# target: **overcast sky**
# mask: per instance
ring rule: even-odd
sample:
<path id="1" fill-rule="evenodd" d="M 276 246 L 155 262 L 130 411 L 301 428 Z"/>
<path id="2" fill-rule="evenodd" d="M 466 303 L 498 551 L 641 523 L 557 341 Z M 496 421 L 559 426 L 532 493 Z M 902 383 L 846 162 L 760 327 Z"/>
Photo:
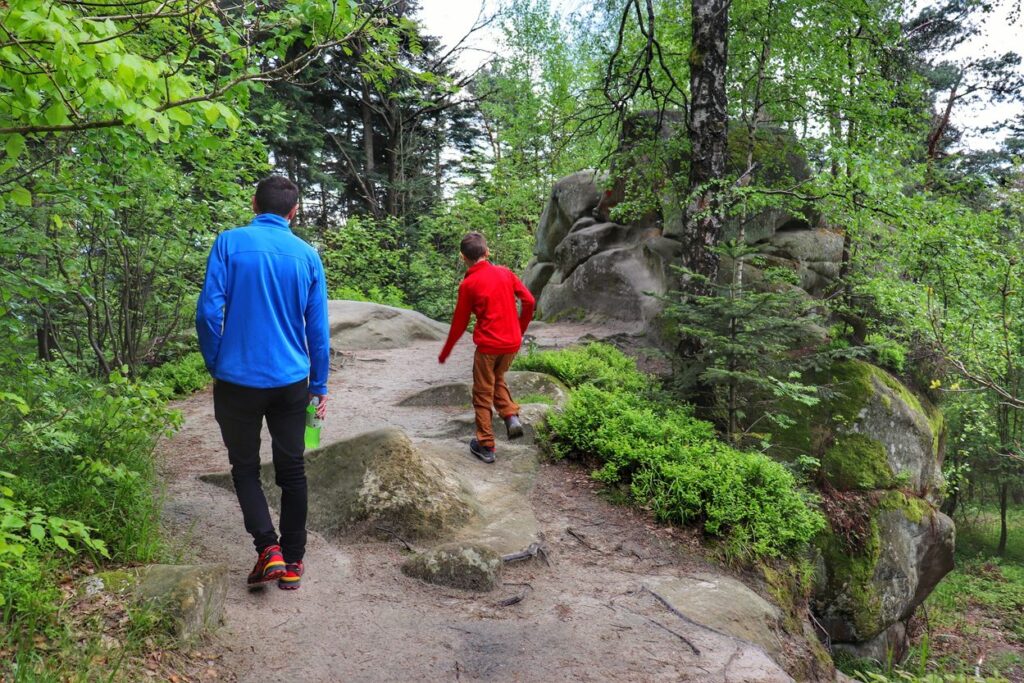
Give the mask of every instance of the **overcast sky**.
<path id="1" fill-rule="evenodd" d="M 996 0 L 997 4 L 993 12 L 984 17 L 979 35 L 962 46 L 953 56 L 957 59 L 964 60 L 1024 50 L 1024 22 L 1014 8 L 1019 6 L 1021 0 Z M 421 0 L 421 17 L 429 33 L 440 36 L 445 43 L 450 45 L 457 41 L 470 29 L 483 7 L 487 11 L 493 11 L 497 5 L 496 0 Z M 1024 114 L 1024 107 L 983 103 L 970 108 L 962 107 L 954 111 L 954 121 L 959 127 L 970 129 L 966 143 L 975 148 L 992 148 L 1000 139 L 980 134 L 980 129 L 1004 119 Z M 471 68 L 487 57 L 496 46 L 497 31 L 484 31 L 468 43 L 478 50 L 465 55 L 463 68 Z M 584 12 L 590 3 L 585 0 L 550 0 L 551 7 L 564 12 Z"/>

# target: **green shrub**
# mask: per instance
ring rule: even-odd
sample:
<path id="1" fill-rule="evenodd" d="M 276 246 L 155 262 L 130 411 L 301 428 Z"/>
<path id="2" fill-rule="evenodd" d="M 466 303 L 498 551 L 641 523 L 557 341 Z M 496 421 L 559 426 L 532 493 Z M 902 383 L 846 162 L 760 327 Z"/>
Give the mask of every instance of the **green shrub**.
<path id="1" fill-rule="evenodd" d="M 733 557 L 748 558 L 792 554 L 800 548 L 824 525 L 822 516 L 810 508 L 791 473 L 782 465 L 761 454 L 738 451 L 717 440 L 712 424 L 694 418 L 689 406 L 663 405 L 636 393 L 616 387 L 605 389 L 586 383 L 574 390 L 563 411 L 548 416 L 548 433 L 555 457 L 585 457 L 599 462 L 593 476 L 606 484 L 627 483 L 635 501 L 651 509 L 659 520 L 682 524 L 699 524 L 706 533 L 724 539 L 727 553 Z"/>
<path id="2" fill-rule="evenodd" d="M 628 484 L 634 500 L 651 509 L 660 520 L 683 524 L 700 524 L 706 533 L 725 539 L 727 553 L 739 557 L 776 556 L 796 552 L 824 525 L 822 516 L 810 508 L 793 475 L 784 467 L 762 454 L 737 451 L 718 440 L 712 424 L 695 418 L 691 406 L 655 400 L 651 378 L 638 371 L 634 361 L 609 345 L 595 343 L 579 348 L 525 354 L 516 360 L 516 368 L 550 373 L 575 388 L 563 411 L 548 416 L 549 445 L 555 457 L 581 457 L 599 464 L 593 476 L 608 484 Z"/>
<path id="3" fill-rule="evenodd" d="M 641 392 L 652 387 L 650 379 L 644 374 L 637 370 L 635 361 L 610 345 L 594 342 L 584 346 L 555 351 L 537 351 L 532 349 L 516 358 L 512 369 L 534 371 L 551 374 L 573 388 L 589 383 L 599 387 L 617 387 L 627 391 Z"/>
<path id="4" fill-rule="evenodd" d="M 165 363 L 154 368 L 145 376 L 148 383 L 168 388 L 172 395 L 178 397 L 187 396 L 203 389 L 210 383 L 211 378 L 206 368 L 202 354 L 198 352 L 191 352 L 176 360 Z"/>
<path id="5" fill-rule="evenodd" d="M 164 402 L 165 388 L 136 384 L 117 371 L 103 384 L 52 365 L 29 363 L 4 378 L 0 390 L 0 432 L 8 435 L 0 447 L 0 458 L 6 471 L 0 489 L 0 518 L 6 534 L 0 539 L 6 551 L 0 558 L 7 566 L 0 570 L 0 590 L 4 603 L 4 621 L 22 625 L 43 623 L 55 607 L 58 593 L 37 590 L 56 581 L 54 573 L 68 565 L 77 549 L 89 553 L 95 562 L 102 562 L 107 553 L 119 563 L 152 561 L 160 548 L 153 450 L 156 439 L 178 425 L 180 417 L 168 411 Z"/>
<path id="6" fill-rule="evenodd" d="M 906 362 L 907 348 L 902 344 L 877 333 L 868 334 L 865 340 L 879 365 L 893 369 L 897 372 L 903 372 Z"/>

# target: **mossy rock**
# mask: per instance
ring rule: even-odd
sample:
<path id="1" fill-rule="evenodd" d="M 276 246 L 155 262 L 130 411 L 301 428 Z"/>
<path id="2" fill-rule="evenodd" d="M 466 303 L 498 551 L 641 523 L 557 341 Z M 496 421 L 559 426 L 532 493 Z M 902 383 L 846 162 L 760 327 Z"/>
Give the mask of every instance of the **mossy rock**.
<path id="1" fill-rule="evenodd" d="M 821 458 L 822 473 L 832 486 L 841 491 L 882 489 L 892 487 L 895 482 L 895 477 L 889 465 L 885 448 L 879 441 L 858 433 L 839 434 Z"/>
<path id="2" fill-rule="evenodd" d="M 359 524 L 369 522 L 374 526 L 382 526 L 408 539 L 432 539 L 446 535 L 468 522 L 474 514 L 462 485 L 453 471 L 441 461 L 427 456 L 415 448 L 404 433 L 396 429 L 383 429 L 327 445 L 306 455 L 309 496 L 308 527 L 329 536 L 343 537 Z M 268 463 L 263 466 L 261 479 L 268 501 L 279 507 L 280 489 L 275 485 L 273 465 Z M 202 480 L 233 489 L 229 473 L 203 476 Z"/>
<path id="3" fill-rule="evenodd" d="M 886 371 L 864 361 L 850 360 L 836 363 L 811 378 L 821 389 L 819 403 L 811 407 L 791 401 L 778 408 L 793 420 L 792 427 L 773 433 L 772 456 L 788 462 L 801 455 L 811 455 L 821 460 L 823 478 L 840 491 L 905 487 L 937 504 L 943 482 L 941 470 L 944 445 L 944 425 L 941 413 L 924 398 L 919 397 Z"/>
<path id="4" fill-rule="evenodd" d="M 222 622 L 227 590 L 227 569 L 223 564 L 200 565 L 163 565 L 157 564 L 128 569 L 112 570 L 99 572 L 82 580 L 78 592 L 79 598 L 88 599 L 101 593 L 129 595 L 136 608 L 154 612 L 162 626 L 182 646 L 187 646 L 214 630 Z"/>
<path id="5" fill-rule="evenodd" d="M 465 543 L 449 543 L 413 556 L 402 565 L 402 570 L 406 575 L 431 583 L 467 590 L 490 591 L 499 585 L 502 567 L 502 559 L 495 551 L 481 545 Z"/>
<path id="6" fill-rule="evenodd" d="M 561 407 L 567 401 L 570 392 L 567 386 L 558 379 L 545 373 L 530 371 L 509 371 L 506 375 L 506 380 L 513 398 L 518 401 L 520 397 L 532 395 L 544 396 L 551 400 L 552 405 Z"/>
<path id="7" fill-rule="evenodd" d="M 870 518 L 859 548 L 851 548 L 829 528 L 814 541 L 818 556 L 813 606 L 819 620 L 834 642 L 855 645 L 871 642 L 895 624 L 906 621 L 942 578 L 953 568 L 954 528 L 952 521 L 921 498 L 898 491 L 862 493 L 870 509 Z"/>
<path id="8" fill-rule="evenodd" d="M 190 643 L 217 627 L 222 622 L 227 590 L 227 568 L 220 564 L 210 565 L 150 565 L 139 569 L 139 580 L 136 590 L 137 598 L 143 605 L 160 610 L 175 636 L 182 643 Z"/>

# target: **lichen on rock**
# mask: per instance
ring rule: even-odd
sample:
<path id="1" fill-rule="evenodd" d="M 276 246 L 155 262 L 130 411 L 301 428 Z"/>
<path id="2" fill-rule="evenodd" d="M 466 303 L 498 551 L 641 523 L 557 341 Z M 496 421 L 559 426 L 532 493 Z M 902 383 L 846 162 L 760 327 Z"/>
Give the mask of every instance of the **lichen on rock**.
<path id="1" fill-rule="evenodd" d="M 452 543 L 442 545 L 412 557 L 402 565 L 402 571 L 407 575 L 430 583 L 468 590 L 490 591 L 499 585 L 502 566 L 501 557 L 494 551 L 484 546 L 467 543 Z"/>

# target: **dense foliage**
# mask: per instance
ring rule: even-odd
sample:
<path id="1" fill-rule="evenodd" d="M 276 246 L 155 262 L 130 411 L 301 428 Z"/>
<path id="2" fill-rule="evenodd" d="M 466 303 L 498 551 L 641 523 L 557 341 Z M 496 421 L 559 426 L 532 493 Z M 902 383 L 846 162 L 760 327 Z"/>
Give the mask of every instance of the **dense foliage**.
<path id="1" fill-rule="evenodd" d="M 634 362 L 611 346 L 594 343 L 581 348 L 530 353 L 518 359 L 516 367 L 550 372 L 574 388 L 564 409 L 548 417 L 552 453 L 557 457 L 573 457 L 597 464 L 593 477 L 609 485 L 627 485 L 632 498 L 666 522 L 699 525 L 708 535 L 723 539 L 726 553 L 733 558 L 751 559 L 798 553 L 823 526 L 823 517 L 810 506 L 809 494 L 801 492 L 793 475 L 786 468 L 762 454 L 735 450 L 718 439 L 713 424 L 694 418 L 691 407 L 656 396 L 652 379 L 637 371 Z"/>

